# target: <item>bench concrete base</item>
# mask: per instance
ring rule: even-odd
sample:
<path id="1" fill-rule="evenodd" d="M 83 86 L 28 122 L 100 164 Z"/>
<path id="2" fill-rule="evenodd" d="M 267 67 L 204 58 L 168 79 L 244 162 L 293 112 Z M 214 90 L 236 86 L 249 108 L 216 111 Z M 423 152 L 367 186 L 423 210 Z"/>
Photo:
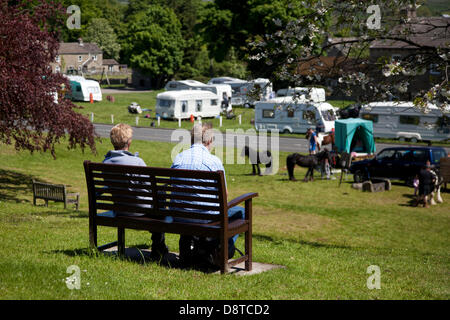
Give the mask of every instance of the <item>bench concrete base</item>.
<path id="1" fill-rule="evenodd" d="M 276 265 L 264 263 L 254 262 L 253 260 L 251 271 L 245 271 L 245 262 L 240 263 L 235 266 L 231 267 L 228 272 L 229 274 L 240 275 L 244 276 L 256 274 L 272 270 L 286 267 L 281 265 Z M 131 247 L 125 249 L 125 258 L 136 262 L 141 263 L 155 262 L 150 257 L 151 250 L 147 249 L 140 249 Z M 161 265 L 169 267 L 178 268 L 183 268 L 180 264 L 178 253 L 170 252 L 164 256 L 162 260 L 158 262 Z M 117 246 L 105 250 L 103 254 L 112 255 L 117 255 Z M 214 270 L 197 269 L 208 273 L 215 273 L 220 274 L 220 271 Z"/>

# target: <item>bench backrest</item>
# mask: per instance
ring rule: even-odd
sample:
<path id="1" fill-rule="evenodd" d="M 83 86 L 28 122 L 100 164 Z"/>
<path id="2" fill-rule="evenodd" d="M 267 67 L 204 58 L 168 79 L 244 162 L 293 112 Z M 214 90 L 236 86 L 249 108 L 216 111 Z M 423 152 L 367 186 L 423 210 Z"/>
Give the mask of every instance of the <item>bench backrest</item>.
<path id="1" fill-rule="evenodd" d="M 117 213 L 132 214 L 144 214 L 150 217 L 162 218 L 169 216 L 175 219 L 198 219 L 202 222 L 213 221 L 226 221 L 224 212 L 227 204 L 224 176 L 223 171 L 199 171 L 149 167 L 95 163 L 85 160 L 84 165 L 88 190 L 90 216 L 95 215 L 103 211 L 113 211 Z"/>
<path id="2" fill-rule="evenodd" d="M 64 201 L 65 199 L 66 189 L 65 185 L 60 185 L 62 184 L 57 185 L 53 184 L 38 182 L 33 180 L 33 191 L 34 197 L 39 198 L 44 198 L 49 200 L 60 201 Z"/>

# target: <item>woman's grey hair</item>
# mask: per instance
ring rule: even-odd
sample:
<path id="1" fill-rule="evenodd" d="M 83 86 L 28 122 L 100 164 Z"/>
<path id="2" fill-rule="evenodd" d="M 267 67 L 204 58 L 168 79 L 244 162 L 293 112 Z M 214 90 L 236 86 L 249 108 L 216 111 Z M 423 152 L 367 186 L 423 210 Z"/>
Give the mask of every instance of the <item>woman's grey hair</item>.
<path id="1" fill-rule="evenodd" d="M 198 123 L 193 125 L 193 127 L 191 131 L 191 143 L 194 144 L 198 144 L 202 143 L 202 144 L 206 145 L 211 142 L 212 142 L 214 136 L 213 132 L 212 125 L 211 123 Z"/>

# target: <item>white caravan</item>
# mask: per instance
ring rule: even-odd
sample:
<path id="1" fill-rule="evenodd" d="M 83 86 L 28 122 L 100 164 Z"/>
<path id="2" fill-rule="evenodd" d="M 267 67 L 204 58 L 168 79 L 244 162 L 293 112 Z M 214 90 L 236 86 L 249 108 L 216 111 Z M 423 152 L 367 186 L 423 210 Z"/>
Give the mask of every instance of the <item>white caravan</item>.
<path id="1" fill-rule="evenodd" d="M 81 76 L 75 76 L 69 75 L 68 78 L 70 83 L 71 89 L 71 93 L 70 95 L 72 100 L 79 101 L 90 101 L 90 95 L 92 94 L 94 101 L 102 101 L 102 94 L 100 86 L 98 82 L 93 80 L 87 80 Z"/>
<path id="2" fill-rule="evenodd" d="M 269 79 L 262 78 L 258 78 L 253 80 L 248 81 L 247 85 L 241 87 L 240 90 L 244 100 L 243 104 L 246 108 L 253 107 L 257 101 L 265 101 L 270 99 L 273 91 L 273 86 Z M 252 89 L 258 94 L 258 98 L 256 100 L 253 93 L 252 95 Z"/>
<path id="3" fill-rule="evenodd" d="M 326 102 L 316 102 L 301 100 L 294 101 L 293 97 L 279 97 L 265 101 L 260 101 L 255 104 L 255 126 L 256 130 L 278 130 L 283 133 L 305 133 L 309 127 L 315 128 L 318 125 L 323 127 L 323 131 L 328 132 L 332 131 L 336 119 L 336 114 L 333 106 Z"/>
<path id="4" fill-rule="evenodd" d="M 425 113 L 421 112 L 412 102 L 374 102 L 362 106 L 360 112 L 360 118 L 373 121 L 373 131 L 374 137 L 385 138 L 394 138 L 402 140 L 409 140 L 414 143 L 421 140 L 428 141 L 437 141 L 450 139 L 450 107 L 447 108 L 444 114 L 437 106 L 430 104 L 428 106 L 429 112 Z"/>
<path id="5" fill-rule="evenodd" d="M 288 87 L 290 88 L 279 89 L 277 92 L 276 96 L 279 97 L 293 96 L 296 95 L 301 99 L 308 99 L 315 102 L 322 102 L 326 101 L 326 97 L 324 88 L 320 88 L 310 87 L 312 88 L 304 87 L 293 87 L 295 88 Z"/>
<path id="6" fill-rule="evenodd" d="M 219 77 L 217 78 L 213 78 L 208 81 L 208 84 L 225 84 L 230 85 L 232 90 L 231 103 L 233 106 L 236 105 L 244 105 L 246 96 L 241 92 L 241 88 L 245 87 L 248 85 L 248 81 L 236 78 L 228 77 Z"/>
<path id="7" fill-rule="evenodd" d="M 192 115 L 197 118 L 198 117 L 206 118 L 219 116 L 221 112 L 221 107 L 217 95 L 209 91 L 203 90 L 178 90 L 176 91 L 166 91 L 158 94 L 156 98 L 156 114 L 165 119 L 189 119 Z"/>
<path id="8" fill-rule="evenodd" d="M 210 91 L 216 94 L 218 98 L 220 106 L 227 111 L 231 111 L 232 110 L 230 101 L 231 103 L 232 90 L 231 86 L 227 84 L 205 84 L 201 82 L 194 80 L 174 80 L 167 82 L 165 90 L 169 91 L 180 90 L 205 90 Z M 226 96 L 228 103 L 226 106 L 224 101 Z"/>

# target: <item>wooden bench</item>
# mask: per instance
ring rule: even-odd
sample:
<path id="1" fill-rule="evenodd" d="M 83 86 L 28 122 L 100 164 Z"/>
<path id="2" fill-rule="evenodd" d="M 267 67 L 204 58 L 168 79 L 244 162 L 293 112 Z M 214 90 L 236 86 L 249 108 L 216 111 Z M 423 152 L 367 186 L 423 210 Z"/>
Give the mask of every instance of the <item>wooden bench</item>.
<path id="1" fill-rule="evenodd" d="M 245 270 L 250 271 L 252 267 L 252 198 L 256 197 L 258 193 L 247 193 L 228 202 L 223 171 L 200 171 L 134 166 L 94 163 L 85 160 L 84 164 L 89 202 L 89 231 L 90 245 L 100 251 L 117 245 L 119 254 L 123 255 L 125 251 L 125 229 L 145 230 L 151 232 L 170 233 L 193 236 L 218 238 L 220 242 L 220 273 L 226 273 L 230 267 L 245 261 Z M 233 260 L 228 260 L 228 239 L 233 236 L 245 232 L 245 255 Z M 118 240 L 109 244 L 98 247 L 97 242 L 97 226 L 105 226 L 118 228 Z M 227 213 L 228 209 L 241 203 L 245 203 L 245 218 L 229 222 Z M 196 223 L 178 220 L 182 218 L 199 219 Z M 172 217 L 172 222 L 163 220 L 167 217 Z M 217 211 L 216 215 L 204 211 Z M 130 216 L 130 214 L 144 214 L 141 216 Z"/>
<path id="2" fill-rule="evenodd" d="M 48 206 L 48 201 L 63 202 L 64 204 L 64 209 L 66 209 L 68 204 L 75 204 L 77 212 L 79 208 L 79 193 L 69 193 L 67 190 L 67 186 L 62 184 L 53 184 L 40 182 L 33 180 L 32 184 L 33 190 L 33 204 L 36 205 L 36 199 L 42 199 L 45 201 L 45 205 Z"/>

